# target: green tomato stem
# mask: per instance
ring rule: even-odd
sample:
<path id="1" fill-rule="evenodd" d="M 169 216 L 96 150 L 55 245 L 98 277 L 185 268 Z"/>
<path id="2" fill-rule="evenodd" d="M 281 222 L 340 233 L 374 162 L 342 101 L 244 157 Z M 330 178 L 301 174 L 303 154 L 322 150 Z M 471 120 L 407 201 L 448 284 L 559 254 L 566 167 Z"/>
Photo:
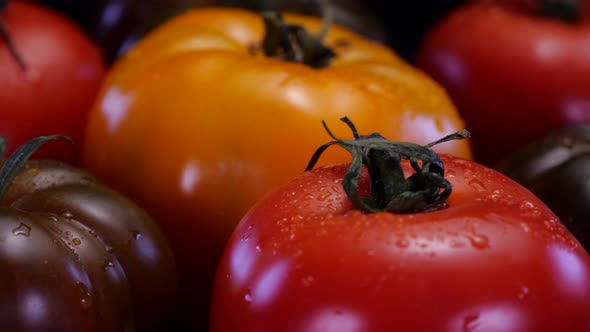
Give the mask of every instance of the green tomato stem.
<path id="1" fill-rule="evenodd" d="M 355 207 L 364 212 L 371 213 L 384 211 L 395 213 L 413 213 L 427 211 L 442 206 L 452 191 L 452 185 L 444 176 L 444 164 L 438 155 L 430 148 L 435 145 L 452 140 L 470 138 L 469 131 L 463 130 L 446 136 L 436 141 L 423 146 L 414 143 L 390 141 L 378 133 L 363 136 L 359 135 L 354 124 L 345 116 L 341 121 L 345 122 L 353 133 L 353 140 L 343 140 L 336 137 L 323 121 L 324 128 L 334 140 L 319 147 L 313 155 L 307 166 L 305 172 L 311 170 L 317 162 L 322 154 L 329 146 L 337 145 L 347 150 L 352 156 L 352 161 L 342 181 L 344 189 L 348 197 Z M 358 187 L 363 168 L 367 167 L 370 184 L 370 197 L 360 197 Z M 406 178 L 401 164 L 403 160 L 408 160 L 415 173 Z"/>
<path id="2" fill-rule="evenodd" d="M 583 11 L 584 4 L 584 0 L 536 0 L 537 8 L 538 13 L 543 16 L 553 18 L 567 22 L 572 23 L 578 21 Z"/>
<path id="3" fill-rule="evenodd" d="M 23 58 L 17 50 L 16 46 L 15 46 L 13 41 L 4 22 L 0 18 L 0 38 L 4 40 L 7 46 L 8 50 L 12 56 L 16 61 L 21 69 L 26 72 L 27 66 Z M 9 0 L 0 0 L 0 15 L 7 8 Z"/>
<path id="4" fill-rule="evenodd" d="M 279 58 L 285 61 L 302 63 L 313 68 L 321 68 L 329 66 L 330 62 L 336 55 L 334 51 L 323 44 L 323 40 L 328 31 L 333 19 L 332 11 L 329 5 L 323 6 L 324 12 L 324 17 L 322 29 L 317 35 L 312 35 L 303 27 L 299 25 L 291 24 L 286 23 L 278 12 L 272 11 L 263 12 L 262 15 L 264 21 L 265 35 L 262 44 L 262 48 L 266 56 Z"/>
<path id="5" fill-rule="evenodd" d="M 16 176 L 28 160 L 40 146 L 51 140 L 64 139 L 72 143 L 72 141 L 69 137 L 62 135 L 52 135 L 50 136 L 40 136 L 30 140 L 19 147 L 0 165 L 0 198 L 2 198 Z M 4 153 L 6 145 L 6 139 L 2 137 L 0 140 L 0 163 L 4 157 Z"/>

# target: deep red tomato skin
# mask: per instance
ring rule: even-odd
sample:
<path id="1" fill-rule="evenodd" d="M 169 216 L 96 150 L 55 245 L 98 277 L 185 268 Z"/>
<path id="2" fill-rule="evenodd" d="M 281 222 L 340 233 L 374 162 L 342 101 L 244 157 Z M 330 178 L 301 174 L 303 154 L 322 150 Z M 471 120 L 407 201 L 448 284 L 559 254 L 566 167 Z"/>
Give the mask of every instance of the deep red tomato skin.
<path id="1" fill-rule="evenodd" d="M 509 7 L 507 3 L 517 1 L 473 1 L 457 9 L 431 29 L 417 52 L 416 64 L 446 88 L 465 120 L 468 130 L 472 131 L 475 160 L 491 167 L 507 154 L 555 129 L 578 123 L 590 122 L 590 36 L 590 6 L 579 22 L 569 23 L 542 17 Z"/>
<path id="2" fill-rule="evenodd" d="M 104 76 L 105 68 L 100 51 L 76 25 L 58 13 L 29 2 L 21 1 L 11 1 L 0 16 L 14 42 L 17 51 L 25 61 L 27 68 L 24 72 L 7 49 L 4 40 L 0 40 L 0 134 L 8 139 L 8 154 L 29 139 L 42 135 L 62 134 L 70 136 L 76 142 L 73 147 L 66 142 L 59 142 L 41 147 L 34 157 L 49 157 L 74 164 L 78 164 L 79 154 L 87 113 L 93 102 Z"/>
<path id="3" fill-rule="evenodd" d="M 333 331 L 487 331 L 502 332 L 589 331 L 590 323 L 587 311 L 590 306 L 590 257 L 547 207 L 523 187 L 495 171 L 474 163 L 443 155 L 448 177 L 454 187 L 446 208 L 431 212 L 403 215 L 381 213 L 368 215 L 352 209 L 340 183 L 348 165 L 329 166 L 305 173 L 259 201 L 242 220 L 229 241 L 219 267 L 212 300 L 211 332 L 250 331 L 328 332 Z M 367 192 L 366 176 L 360 190 Z"/>

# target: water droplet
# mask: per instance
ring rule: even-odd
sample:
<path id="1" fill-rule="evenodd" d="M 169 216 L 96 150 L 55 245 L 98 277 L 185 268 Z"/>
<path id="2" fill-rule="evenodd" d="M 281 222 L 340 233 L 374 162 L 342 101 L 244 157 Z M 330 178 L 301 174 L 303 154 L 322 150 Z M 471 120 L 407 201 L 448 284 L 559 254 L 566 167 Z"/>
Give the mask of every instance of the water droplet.
<path id="1" fill-rule="evenodd" d="M 251 303 L 253 299 L 252 300 L 252 295 L 249 291 L 244 295 L 244 299 L 247 303 Z"/>
<path id="2" fill-rule="evenodd" d="M 231 274 L 230 273 L 226 273 L 225 275 L 225 279 L 228 280 L 231 278 Z"/>
<path id="3" fill-rule="evenodd" d="M 312 284 L 314 280 L 314 277 L 312 276 L 308 276 L 301 279 L 301 283 L 303 287 L 310 287 Z"/>
<path id="4" fill-rule="evenodd" d="M 80 239 L 78 238 L 73 238 L 72 241 L 73 244 L 76 245 L 80 245 L 82 243 Z"/>
<path id="5" fill-rule="evenodd" d="M 72 212 L 66 211 L 61 214 L 62 217 L 68 219 L 73 219 L 74 216 Z"/>
<path id="6" fill-rule="evenodd" d="M 20 223 L 20 225 L 12 230 L 13 235 L 17 236 L 21 235 L 26 237 L 30 236 L 31 228 L 31 227 L 23 223 Z"/>
<path id="7" fill-rule="evenodd" d="M 478 321 L 479 317 L 478 315 L 469 315 L 464 318 L 462 329 L 462 332 L 472 332 L 476 330 L 479 326 L 480 325 Z"/>
<path id="8" fill-rule="evenodd" d="M 523 300 L 527 298 L 529 294 L 529 289 L 527 286 L 523 285 L 520 289 L 518 293 L 517 297 L 519 300 Z"/>
<path id="9" fill-rule="evenodd" d="M 474 248 L 480 249 L 484 249 L 489 248 L 489 240 L 487 236 L 483 235 L 474 234 L 467 237 Z"/>
<path id="10" fill-rule="evenodd" d="M 332 197 L 332 192 L 325 192 L 327 193 L 323 193 L 323 194 L 318 196 L 317 199 L 317 200 L 322 202 L 329 198 L 331 195 Z"/>
<path id="11" fill-rule="evenodd" d="M 141 237 L 141 232 L 137 230 L 129 230 L 129 232 L 135 240 L 139 240 Z"/>
<path id="12" fill-rule="evenodd" d="M 80 304 L 82 308 L 82 309 L 86 310 L 90 308 L 93 304 L 93 298 L 88 288 L 84 283 L 80 282 L 78 282 L 77 284 L 76 282 L 76 287 L 79 293 L 80 297 Z"/>
<path id="13" fill-rule="evenodd" d="M 315 196 L 311 194 L 308 193 L 304 195 L 301 199 L 301 201 L 311 201 L 315 199 Z"/>
<path id="14" fill-rule="evenodd" d="M 57 216 L 51 215 L 49 215 L 48 218 L 51 222 L 57 222 L 58 220 Z"/>
<path id="15" fill-rule="evenodd" d="M 112 257 L 108 256 L 105 256 L 103 262 L 102 266 L 105 271 L 108 268 L 114 267 L 114 263 L 113 262 Z"/>
<path id="16" fill-rule="evenodd" d="M 396 241 L 396 246 L 400 248 L 407 248 L 410 244 L 410 243 L 407 239 L 403 238 Z"/>
<path id="17" fill-rule="evenodd" d="M 448 178 L 452 178 L 456 177 L 456 172 L 453 170 L 448 170 L 446 173 L 446 177 Z"/>
<path id="18" fill-rule="evenodd" d="M 531 232 L 531 229 L 528 223 L 524 222 L 521 222 L 520 224 L 522 229 L 523 229 L 524 232 L 529 233 Z"/>
<path id="19" fill-rule="evenodd" d="M 486 190 L 486 188 L 485 186 L 482 182 L 477 179 L 473 179 L 469 181 L 468 184 L 471 188 L 479 192 L 482 192 Z"/>
<path id="20" fill-rule="evenodd" d="M 529 201 L 525 200 L 526 201 L 522 201 L 519 206 L 521 210 L 530 210 L 535 208 L 536 207 L 535 204 Z"/>
<path id="21" fill-rule="evenodd" d="M 261 247 L 258 243 L 255 247 L 255 249 L 257 252 L 261 252 Z"/>

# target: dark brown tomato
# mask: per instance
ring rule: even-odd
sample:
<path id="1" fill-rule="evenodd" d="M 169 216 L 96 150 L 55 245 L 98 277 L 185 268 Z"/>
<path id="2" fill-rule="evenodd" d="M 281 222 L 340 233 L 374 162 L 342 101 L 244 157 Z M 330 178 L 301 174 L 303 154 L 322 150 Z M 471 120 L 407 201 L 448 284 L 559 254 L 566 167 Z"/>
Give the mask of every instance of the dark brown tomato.
<path id="1" fill-rule="evenodd" d="M 0 319 L 3 331 L 58 331 L 62 332 L 75 331 L 153 331 L 162 329 L 167 312 L 172 308 L 175 295 L 175 265 L 169 246 L 149 216 L 123 196 L 99 183 L 89 174 L 61 163 L 36 160 L 28 162 L 15 179 L 0 202 Z"/>
<path id="2" fill-rule="evenodd" d="M 590 252 L 590 124 L 569 127 L 553 132 L 522 148 L 513 154 L 505 158 L 498 166 L 499 170 L 528 188 L 540 198 L 558 215 L 560 219 Z"/>

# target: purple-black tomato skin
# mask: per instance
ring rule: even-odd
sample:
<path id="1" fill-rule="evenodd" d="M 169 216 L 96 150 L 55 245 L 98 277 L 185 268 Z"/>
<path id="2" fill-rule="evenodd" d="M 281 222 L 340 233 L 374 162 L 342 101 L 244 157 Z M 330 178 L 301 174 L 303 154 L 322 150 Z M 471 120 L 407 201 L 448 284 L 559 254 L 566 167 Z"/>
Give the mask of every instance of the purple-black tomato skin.
<path id="1" fill-rule="evenodd" d="M 56 161 L 31 160 L 22 169 L 0 202 L 0 319 L 3 331 L 36 332 L 58 331 L 63 332 L 84 332 L 163 331 L 175 301 L 176 287 L 175 263 L 170 247 L 152 220 L 144 211 L 120 194 L 102 185 L 88 173 Z"/>

